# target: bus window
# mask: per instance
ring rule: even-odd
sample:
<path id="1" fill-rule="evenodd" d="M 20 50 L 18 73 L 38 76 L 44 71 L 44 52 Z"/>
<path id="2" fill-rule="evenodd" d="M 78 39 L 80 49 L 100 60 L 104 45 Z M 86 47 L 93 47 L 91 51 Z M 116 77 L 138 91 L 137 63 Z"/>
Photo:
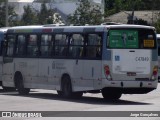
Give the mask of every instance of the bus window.
<path id="1" fill-rule="evenodd" d="M 70 39 L 70 41 L 69 54 L 70 56 L 75 58 L 76 57 L 82 57 L 83 47 L 84 41 L 84 37 L 80 34 L 73 34 Z"/>
<path id="2" fill-rule="evenodd" d="M 41 46 L 40 50 L 41 52 L 41 56 L 48 57 L 46 56 L 51 56 L 52 48 L 52 35 L 50 35 L 44 34 L 46 35 L 41 35 Z"/>
<path id="3" fill-rule="evenodd" d="M 26 51 L 26 37 L 23 35 L 18 35 L 17 44 L 16 48 L 16 52 L 15 55 L 22 56 L 24 56 Z"/>
<path id="4" fill-rule="evenodd" d="M 112 48 L 138 48 L 138 31 L 136 30 L 110 30 L 109 33 L 109 47 Z"/>
<path id="5" fill-rule="evenodd" d="M 13 56 L 14 52 L 14 47 L 16 36 L 14 35 L 8 35 L 7 38 L 8 36 L 8 41 L 6 55 L 9 56 Z"/>
<path id="6" fill-rule="evenodd" d="M 4 35 L 4 33 L 2 32 L 0 32 L 0 57 L 2 55 L 3 47 Z"/>
<path id="7" fill-rule="evenodd" d="M 62 57 L 67 56 L 68 48 L 68 39 L 67 35 L 63 34 L 56 34 L 55 37 L 55 56 L 59 56 Z"/>
<path id="8" fill-rule="evenodd" d="M 156 44 L 155 40 L 156 40 L 155 34 L 153 30 L 141 29 L 137 30 L 131 29 L 131 30 L 129 29 L 125 30 L 127 29 L 120 29 L 116 30 L 110 30 L 109 33 L 109 40 L 107 44 L 108 44 L 109 48 L 126 49 L 126 48 L 131 49 L 148 49 L 152 48 L 154 49 L 156 48 Z"/>
<path id="9" fill-rule="evenodd" d="M 37 35 L 29 35 L 28 40 L 27 51 L 27 55 L 33 57 L 38 55 L 38 50 L 37 39 Z"/>
<path id="10" fill-rule="evenodd" d="M 160 56 L 160 37 L 158 33 L 157 37 L 158 49 L 158 56 Z"/>
<path id="11" fill-rule="evenodd" d="M 139 30 L 139 34 L 140 46 L 141 49 L 156 49 L 156 37 L 154 31 L 150 30 Z"/>
<path id="12" fill-rule="evenodd" d="M 98 34 L 88 34 L 88 37 L 86 38 L 88 38 L 86 50 L 86 56 L 92 58 L 100 58 L 101 56 L 101 50 L 102 36 Z"/>

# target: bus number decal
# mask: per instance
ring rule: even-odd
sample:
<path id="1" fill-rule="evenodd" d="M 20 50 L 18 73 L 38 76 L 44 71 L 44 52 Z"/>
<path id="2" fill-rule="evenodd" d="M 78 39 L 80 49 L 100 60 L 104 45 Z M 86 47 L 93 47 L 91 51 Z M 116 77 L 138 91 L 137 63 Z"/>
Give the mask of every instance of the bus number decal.
<path id="1" fill-rule="evenodd" d="M 149 57 L 136 57 L 135 60 L 138 61 L 149 61 Z"/>

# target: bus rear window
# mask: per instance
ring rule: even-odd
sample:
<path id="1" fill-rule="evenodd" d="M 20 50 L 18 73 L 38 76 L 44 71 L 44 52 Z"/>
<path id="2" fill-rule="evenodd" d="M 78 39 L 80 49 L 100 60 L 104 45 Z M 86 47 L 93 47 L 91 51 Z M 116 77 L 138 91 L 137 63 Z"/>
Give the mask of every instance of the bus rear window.
<path id="1" fill-rule="evenodd" d="M 156 48 L 156 39 L 154 31 L 149 29 L 116 29 L 112 30 L 110 30 L 109 33 L 107 46 L 109 46 L 109 48 L 126 49 L 149 49 Z"/>

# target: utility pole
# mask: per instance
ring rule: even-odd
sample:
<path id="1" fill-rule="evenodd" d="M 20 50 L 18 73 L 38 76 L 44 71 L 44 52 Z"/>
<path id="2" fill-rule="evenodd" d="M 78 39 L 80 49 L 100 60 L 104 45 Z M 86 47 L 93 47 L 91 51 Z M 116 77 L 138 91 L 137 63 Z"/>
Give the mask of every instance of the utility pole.
<path id="1" fill-rule="evenodd" d="M 8 19 L 8 0 L 4 0 L 6 1 L 5 4 L 6 7 L 5 12 L 5 26 L 8 27 L 9 26 Z"/>

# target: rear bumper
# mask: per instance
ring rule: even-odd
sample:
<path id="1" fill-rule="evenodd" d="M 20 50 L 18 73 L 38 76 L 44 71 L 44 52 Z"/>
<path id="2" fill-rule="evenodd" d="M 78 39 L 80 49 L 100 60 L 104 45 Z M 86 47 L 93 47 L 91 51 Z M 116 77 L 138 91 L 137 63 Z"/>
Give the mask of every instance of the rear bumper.
<path id="1" fill-rule="evenodd" d="M 102 81 L 104 82 L 103 86 L 104 84 L 103 88 L 115 88 L 112 90 L 117 89 L 119 91 L 120 91 L 125 94 L 142 94 L 147 93 L 157 88 L 158 82 L 158 80 L 154 81 L 125 81 L 121 80 L 117 81 L 112 80 L 114 81 L 109 81 L 105 79 Z"/>
<path id="2" fill-rule="evenodd" d="M 117 91 L 122 93 L 123 94 L 145 94 L 150 92 L 156 89 L 154 88 L 112 88 L 108 87 L 110 88 L 106 88 L 109 89 L 113 91 Z"/>

